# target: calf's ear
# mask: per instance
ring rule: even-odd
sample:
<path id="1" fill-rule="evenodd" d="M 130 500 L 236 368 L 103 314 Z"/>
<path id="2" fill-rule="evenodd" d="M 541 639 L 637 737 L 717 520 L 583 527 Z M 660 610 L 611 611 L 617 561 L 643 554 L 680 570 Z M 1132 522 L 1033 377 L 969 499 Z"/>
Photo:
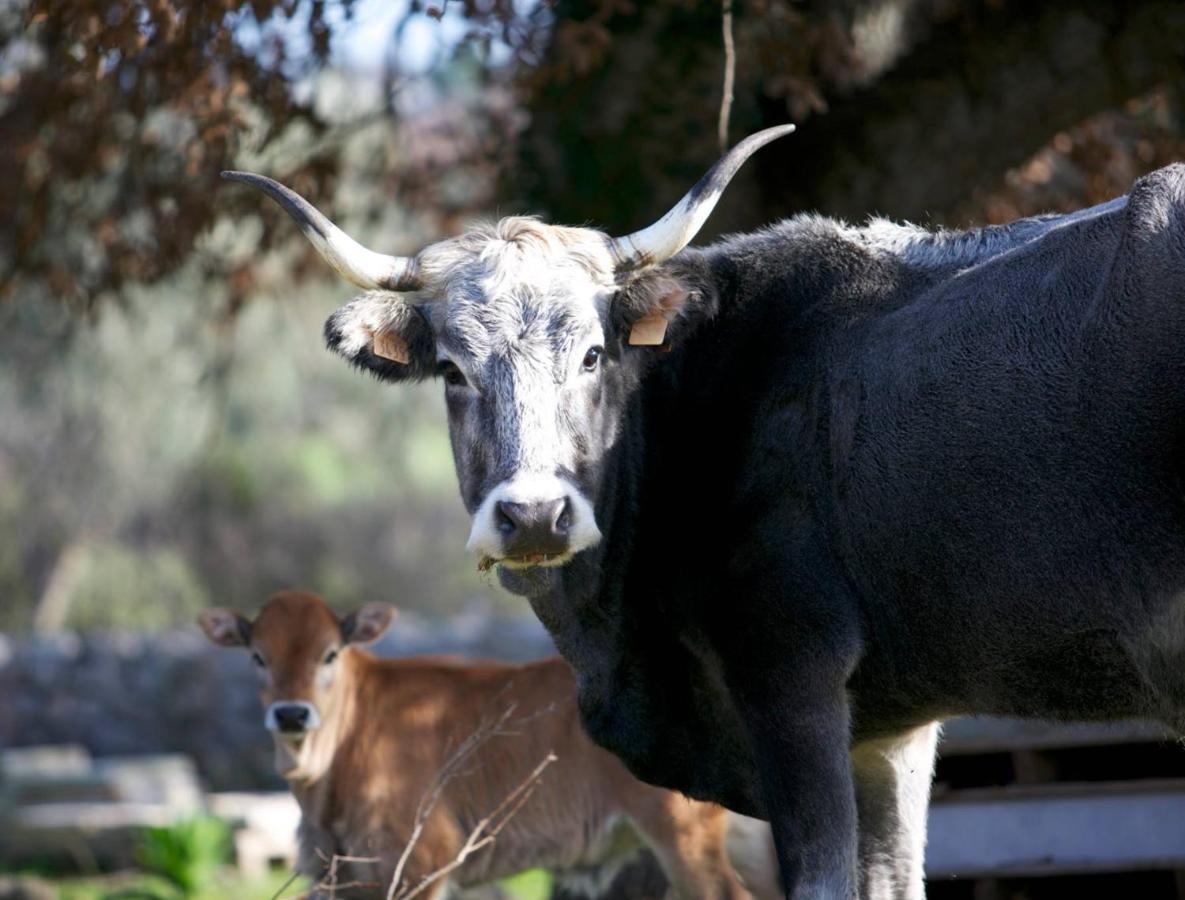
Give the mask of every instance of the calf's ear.
<path id="1" fill-rule="evenodd" d="M 325 323 L 325 338 L 329 348 L 360 368 L 368 370 L 381 379 L 389 381 L 421 380 L 434 374 L 436 366 L 434 334 L 426 316 L 400 294 L 386 291 L 369 291 L 337 310 Z"/>
<path id="2" fill-rule="evenodd" d="M 396 608 L 389 603 L 370 602 L 340 620 L 343 642 L 364 644 L 373 641 L 384 633 L 397 614 Z"/>
<path id="3" fill-rule="evenodd" d="M 216 607 L 203 610 L 197 617 L 197 623 L 211 642 L 217 645 L 227 647 L 246 646 L 250 644 L 251 622 L 232 610 Z"/>
<path id="4" fill-rule="evenodd" d="M 639 279 L 620 292 L 615 302 L 617 320 L 625 335 L 627 345 L 643 347 L 666 345 L 676 338 L 680 330 L 680 320 L 685 317 L 696 297 L 696 292 L 676 278 L 663 274 L 654 274 Z"/>

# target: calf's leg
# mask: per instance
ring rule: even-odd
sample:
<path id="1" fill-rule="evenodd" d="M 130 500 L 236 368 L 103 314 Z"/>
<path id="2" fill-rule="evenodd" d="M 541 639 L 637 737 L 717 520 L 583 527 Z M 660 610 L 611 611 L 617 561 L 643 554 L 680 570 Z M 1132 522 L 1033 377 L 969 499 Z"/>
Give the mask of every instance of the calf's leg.
<path id="1" fill-rule="evenodd" d="M 726 846 L 730 862 L 747 891 L 757 900 L 778 900 L 783 893 L 779 876 L 775 849 L 769 822 L 730 812 L 728 818 Z"/>
<path id="2" fill-rule="evenodd" d="M 939 727 L 937 723 L 931 723 L 904 734 L 862 743 L 854 747 L 851 755 L 854 775 L 858 822 L 858 866 L 861 900 L 922 900 L 925 895 L 923 863 L 929 798 Z"/>
<path id="3" fill-rule="evenodd" d="M 691 900 L 747 900 L 751 896 L 742 886 L 730 862 L 727 852 L 727 834 L 728 814 L 722 807 L 691 800 L 674 792 L 656 791 L 645 808 L 632 811 L 634 823 L 657 858 L 670 883 L 667 896 Z"/>

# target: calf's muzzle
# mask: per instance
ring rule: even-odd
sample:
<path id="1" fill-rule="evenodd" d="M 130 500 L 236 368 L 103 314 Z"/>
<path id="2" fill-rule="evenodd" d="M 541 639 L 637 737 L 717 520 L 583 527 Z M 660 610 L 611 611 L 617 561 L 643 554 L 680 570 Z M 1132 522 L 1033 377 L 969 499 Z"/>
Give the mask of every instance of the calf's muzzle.
<path id="1" fill-rule="evenodd" d="M 320 721 L 316 709 L 309 703 L 301 701 L 280 702 L 272 703 L 268 708 L 265 717 L 265 724 L 268 729 L 289 736 L 299 736 L 320 726 Z"/>

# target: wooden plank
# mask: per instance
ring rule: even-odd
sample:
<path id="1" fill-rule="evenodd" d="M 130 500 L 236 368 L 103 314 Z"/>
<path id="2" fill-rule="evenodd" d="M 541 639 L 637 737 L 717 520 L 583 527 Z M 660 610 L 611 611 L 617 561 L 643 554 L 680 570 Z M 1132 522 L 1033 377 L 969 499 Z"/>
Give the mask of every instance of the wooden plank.
<path id="1" fill-rule="evenodd" d="M 1104 871 L 1172 870 L 1185 868 L 1185 780 L 1091 784 L 1059 784 L 950 792 L 931 805 L 926 863 L 927 878 L 966 877 L 1008 877 L 1099 872 Z"/>
<path id="2" fill-rule="evenodd" d="M 965 717 L 948 721 L 944 726 L 939 751 L 942 756 L 952 756 L 1030 750 L 1054 749 L 1174 740 L 1175 736 L 1162 725 L 1144 721 L 1063 723 L 988 717 Z"/>

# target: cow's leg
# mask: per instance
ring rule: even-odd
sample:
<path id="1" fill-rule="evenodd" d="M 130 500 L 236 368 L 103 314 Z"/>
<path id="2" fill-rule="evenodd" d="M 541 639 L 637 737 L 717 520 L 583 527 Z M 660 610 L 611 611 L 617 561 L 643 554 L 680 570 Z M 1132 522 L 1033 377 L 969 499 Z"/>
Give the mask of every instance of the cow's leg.
<path id="1" fill-rule="evenodd" d="M 925 896 L 923 863 L 929 798 L 939 726 L 933 722 L 902 735 L 862 743 L 853 748 L 852 755 L 858 818 L 860 900 L 920 900 Z"/>
<path id="2" fill-rule="evenodd" d="M 838 702 L 800 709 L 778 721 L 762 721 L 754 727 L 754 743 L 783 884 L 787 898 L 827 898 L 831 900 L 847 900 L 855 896 L 856 814 L 848 750 L 848 717 L 846 703 Z"/>
<path id="3" fill-rule="evenodd" d="M 772 829 L 785 896 L 797 900 L 848 900 L 856 896 L 856 807 L 850 760 L 849 708 L 843 678 L 826 656 L 789 654 L 781 659 L 798 663 L 815 660 L 815 671 L 801 670 L 791 675 L 783 665 L 762 669 L 729 667 L 729 686 L 748 728 L 761 783 L 761 802 Z M 763 654 L 749 653 L 748 663 L 773 662 Z"/>
<path id="4" fill-rule="evenodd" d="M 829 577 L 826 554 L 806 538 L 799 547 L 805 571 L 789 571 L 759 555 L 734 585 L 735 595 L 745 598 L 743 603 L 721 603 L 709 625 L 723 681 L 747 731 L 758 776 L 759 807 L 771 825 L 781 878 L 787 898 L 798 900 L 848 900 L 856 896 L 857 816 L 851 761 L 851 713 L 847 683 L 862 653 L 856 602 L 835 588 L 843 579 Z M 793 538 L 794 524 L 776 522 L 761 530 L 761 541 Z"/>

